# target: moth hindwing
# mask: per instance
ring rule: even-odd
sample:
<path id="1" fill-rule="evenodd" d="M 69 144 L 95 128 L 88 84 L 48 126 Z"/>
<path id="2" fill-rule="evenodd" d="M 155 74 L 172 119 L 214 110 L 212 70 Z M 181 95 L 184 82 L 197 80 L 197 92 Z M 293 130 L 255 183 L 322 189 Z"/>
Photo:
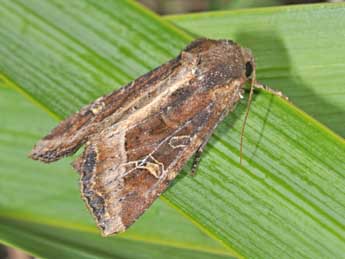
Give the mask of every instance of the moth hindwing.
<path id="1" fill-rule="evenodd" d="M 191 156 L 197 151 L 201 150 L 217 125 L 229 111 L 233 110 L 243 91 L 243 87 L 255 65 L 250 51 L 231 41 L 221 40 L 200 39 L 193 42 L 184 49 L 179 56 L 154 70 L 142 76 L 120 89 L 98 99 L 63 121 L 48 135 L 38 142 L 31 152 L 30 157 L 46 162 L 51 162 L 72 154 L 85 144 L 85 151 L 74 163 L 74 168 L 80 173 L 81 179 L 80 183 L 82 195 L 91 213 L 94 217 L 103 235 L 108 235 L 126 230 L 153 202 L 168 186 Z"/>

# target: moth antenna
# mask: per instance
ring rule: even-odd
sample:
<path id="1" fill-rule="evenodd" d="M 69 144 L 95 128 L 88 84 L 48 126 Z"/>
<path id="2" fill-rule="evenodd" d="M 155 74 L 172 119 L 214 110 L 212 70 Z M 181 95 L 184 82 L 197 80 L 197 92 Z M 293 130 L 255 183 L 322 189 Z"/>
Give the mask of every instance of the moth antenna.
<path id="1" fill-rule="evenodd" d="M 243 139 L 245 127 L 249 113 L 251 103 L 255 85 L 256 79 L 256 69 L 254 61 L 253 64 L 253 68 L 251 84 L 249 96 L 247 106 L 246 112 L 242 126 L 240 138 L 240 165 L 242 165 L 243 155 Z"/>

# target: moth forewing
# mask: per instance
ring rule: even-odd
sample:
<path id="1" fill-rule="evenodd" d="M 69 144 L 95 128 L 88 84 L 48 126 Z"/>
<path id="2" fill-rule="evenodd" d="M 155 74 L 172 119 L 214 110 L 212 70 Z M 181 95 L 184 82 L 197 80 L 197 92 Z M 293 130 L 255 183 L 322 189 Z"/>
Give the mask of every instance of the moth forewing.
<path id="1" fill-rule="evenodd" d="M 233 110 L 242 93 L 244 85 L 251 73 L 250 68 L 254 67 L 251 53 L 232 41 L 222 40 L 199 39 L 187 46 L 178 57 L 141 77 L 121 89 L 99 99 L 59 124 L 50 134 L 38 143 L 31 153 L 32 158 L 50 162 L 75 152 L 82 144 L 87 143 L 84 152 L 74 163 L 75 169 L 80 172 L 82 196 L 103 234 L 108 235 L 126 230 L 153 202 L 168 186 L 191 156 L 203 147 L 217 125 L 229 111 Z"/>

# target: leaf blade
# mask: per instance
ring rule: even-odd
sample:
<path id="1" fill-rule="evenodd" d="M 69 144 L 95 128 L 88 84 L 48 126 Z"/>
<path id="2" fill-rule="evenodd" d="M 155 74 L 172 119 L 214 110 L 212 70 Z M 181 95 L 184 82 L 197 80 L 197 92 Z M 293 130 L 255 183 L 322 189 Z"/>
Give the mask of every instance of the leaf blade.
<path id="1" fill-rule="evenodd" d="M 45 225 L 41 223 L 36 223 L 21 221 L 0 217 L 0 240 L 4 237 L 8 245 L 15 244 L 21 248 L 35 255 L 46 258 L 58 258 L 56 257 L 70 258 L 147 258 L 148 255 L 151 258 L 161 258 L 163 251 L 167 258 L 174 258 L 178 257 L 182 258 L 230 258 L 226 255 L 206 252 L 199 249 L 193 249 L 190 247 L 178 247 L 174 244 L 160 243 L 151 243 L 144 240 L 122 239 L 115 239 L 113 238 L 105 239 L 94 233 L 85 234 L 84 232 L 62 228 L 57 228 L 50 225 Z"/>

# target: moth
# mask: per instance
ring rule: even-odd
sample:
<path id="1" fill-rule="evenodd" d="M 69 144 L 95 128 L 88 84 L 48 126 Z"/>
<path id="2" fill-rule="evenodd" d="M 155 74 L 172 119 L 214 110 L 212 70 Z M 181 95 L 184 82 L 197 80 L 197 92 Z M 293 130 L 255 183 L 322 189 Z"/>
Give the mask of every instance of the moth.
<path id="1" fill-rule="evenodd" d="M 194 172 L 199 161 L 201 152 L 217 125 L 237 104 L 243 95 L 245 82 L 255 80 L 255 62 L 251 51 L 230 40 L 198 39 L 190 44 L 175 58 L 119 89 L 94 101 L 63 121 L 46 136 L 36 144 L 29 156 L 33 159 L 49 163 L 75 153 L 81 146 L 85 146 L 83 154 L 74 161 L 73 166 L 80 174 L 80 186 L 83 199 L 104 236 L 125 231 L 166 189 L 189 159 L 195 154 L 193 168 Z"/>

